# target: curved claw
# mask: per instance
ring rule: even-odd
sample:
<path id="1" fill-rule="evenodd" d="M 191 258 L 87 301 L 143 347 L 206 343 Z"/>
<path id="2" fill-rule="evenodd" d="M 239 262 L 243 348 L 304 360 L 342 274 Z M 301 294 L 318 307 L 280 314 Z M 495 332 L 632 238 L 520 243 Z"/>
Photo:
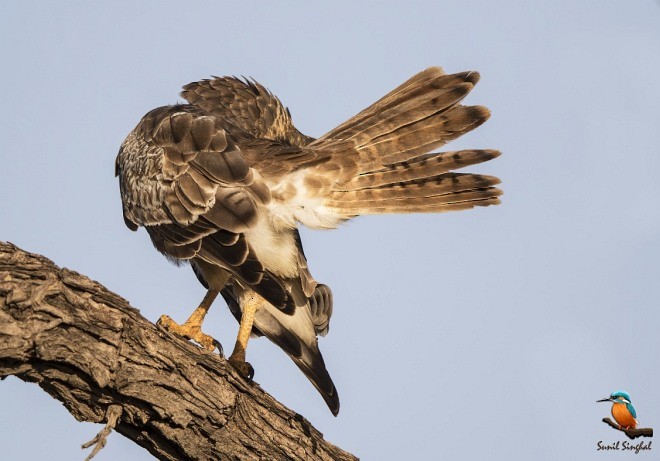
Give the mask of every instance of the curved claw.
<path id="1" fill-rule="evenodd" d="M 224 352 L 222 344 L 217 340 L 215 338 L 211 338 L 213 341 L 213 347 L 218 350 L 219 355 L 224 358 Z"/>
<path id="2" fill-rule="evenodd" d="M 231 366 L 244 378 L 249 381 L 252 381 L 254 376 L 254 369 L 249 362 L 234 360 L 233 361 L 230 357 L 229 362 Z"/>

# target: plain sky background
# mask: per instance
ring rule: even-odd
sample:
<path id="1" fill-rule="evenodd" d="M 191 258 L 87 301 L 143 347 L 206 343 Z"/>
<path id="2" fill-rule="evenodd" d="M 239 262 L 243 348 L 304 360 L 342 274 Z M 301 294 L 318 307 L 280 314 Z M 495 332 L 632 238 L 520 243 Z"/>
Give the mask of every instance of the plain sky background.
<path id="1" fill-rule="evenodd" d="M 332 287 L 336 304 L 329 334 L 319 342 L 341 398 L 341 413 L 335 419 L 308 381 L 279 349 L 265 339 L 251 341 L 247 357 L 256 369 L 255 380 L 275 397 L 310 420 L 332 442 L 366 460 L 430 459 L 547 460 L 623 459 L 633 454 L 596 452 L 596 443 L 626 439 L 599 421 L 609 414 L 609 406 L 595 401 L 622 387 L 630 392 L 642 425 L 660 429 L 660 207 L 660 3 L 649 0 L 437 1 L 420 2 L 160 2 L 1 2 L 0 23 L 2 110 L 0 114 L 0 237 L 91 277 L 126 298 L 153 322 L 164 312 L 182 321 L 205 294 L 190 269 L 172 266 L 153 249 L 144 230 L 133 234 L 123 224 L 114 160 L 121 141 L 149 109 L 177 102 L 181 85 L 213 75 L 250 75 L 273 91 L 290 108 L 296 125 L 306 134 L 320 136 L 422 69 L 439 64 L 448 72 L 479 70 L 483 78 L 465 102 L 489 106 L 493 115 L 488 123 L 445 148 L 498 148 L 504 156 L 472 170 L 502 177 L 503 205 L 461 213 L 359 218 L 332 232 L 303 230 L 305 248 L 314 277 Z M 8 460 L 83 460 L 80 444 L 92 438 L 102 426 L 76 422 L 63 406 L 34 385 L 10 378 L 0 383 L 0 458 Z M 219 299 L 204 326 L 230 350 L 238 326 Z M 115 433 L 97 460 L 152 460 L 148 452 Z M 635 459 L 657 459 L 659 446 Z"/>

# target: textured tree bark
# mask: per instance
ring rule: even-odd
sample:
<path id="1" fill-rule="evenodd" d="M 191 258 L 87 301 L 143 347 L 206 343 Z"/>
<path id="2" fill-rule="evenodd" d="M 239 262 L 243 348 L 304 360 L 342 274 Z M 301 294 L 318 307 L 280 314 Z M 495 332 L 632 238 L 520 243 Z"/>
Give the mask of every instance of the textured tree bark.
<path id="1" fill-rule="evenodd" d="M 11 244 L 0 242 L 0 379 L 12 374 L 25 381 L 34 382 L 53 397 L 61 401 L 78 421 L 105 422 L 161 460 L 261 459 L 326 460 L 356 460 L 354 456 L 325 441 L 322 436 L 306 419 L 283 406 L 254 383 L 247 383 L 219 356 L 169 334 L 144 318 L 122 298 L 81 274 L 58 267 L 45 257 L 25 252 Z M 104 443 L 102 432 L 95 442 Z"/>

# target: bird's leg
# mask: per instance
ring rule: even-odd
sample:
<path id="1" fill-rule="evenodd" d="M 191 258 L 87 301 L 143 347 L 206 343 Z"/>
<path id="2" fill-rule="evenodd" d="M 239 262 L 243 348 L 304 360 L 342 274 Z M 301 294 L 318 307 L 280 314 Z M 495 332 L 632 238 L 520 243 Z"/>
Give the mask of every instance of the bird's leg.
<path id="1" fill-rule="evenodd" d="M 167 315 L 162 315 L 157 323 L 162 326 L 168 331 L 193 340 L 206 349 L 213 351 L 217 347 L 222 355 L 222 348 L 219 342 L 210 336 L 205 334 L 200 330 L 205 317 L 210 307 L 220 291 L 209 289 L 204 298 L 200 304 L 183 324 L 179 325 Z"/>
<path id="2" fill-rule="evenodd" d="M 250 364 L 246 362 L 246 348 L 252 329 L 256 309 L 261 300 L 259 294 L 253 293 L 251 296 L 247 297 L 242 307 L 242 313 L 240 325 L 234 349 L 229 359 L 230 364 L 247 379 L 252 379 L 254 374 L 254 370 Z"/>

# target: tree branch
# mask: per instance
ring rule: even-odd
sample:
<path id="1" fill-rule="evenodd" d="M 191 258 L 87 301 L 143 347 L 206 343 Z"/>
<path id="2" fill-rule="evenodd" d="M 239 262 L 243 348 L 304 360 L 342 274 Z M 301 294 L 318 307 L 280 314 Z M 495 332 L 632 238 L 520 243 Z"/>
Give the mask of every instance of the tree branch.
<path id="1" fill-rule="evenodd" d="M 106 413 L 106 426 L 91 440 L 82 445 L 83 449 L 94 447 L 92 451 L 85 459 L 85 461 L 89 461 L 105 446 L 108 436 L 115 427 L 123 411 L 121 406 L 117 405 L 110 405 Z"/>
<path id="2" fill-rule="evenodd" d="M 107 426 L 93 442 L 100 449 L 111 427 L 146 449 L 160 460 L 256 459 L 331 460 L 357 460 L 354 456 L 325 441 L 322 436 L 305 418 L 283 406 L 255 384 L 243 380 L 225 360 L 180 338 L 172 336 L 143 317 L 122 298 L 84 276 L 67 269 L 60 269 L 43 256 L 28 253 L 11 244 L 0 242 L 0 379 L 13 374 L 24 381 L 33 382 L 62 403 L 78 421 L 107 422 Z"/>
<path id="3" fill-rule="evenodd" d="M 627 429 L 623 428 L 618 424 L 612 421 L 610 418 L 607 417 L 602 419 L 603 422 L 609 425 L 613 428 L 621 431 L 625 433 L 630 439 L 634 439 L 641 436 L 648 437 L 653 437 L 653 428 L 643 428 Z"/>

